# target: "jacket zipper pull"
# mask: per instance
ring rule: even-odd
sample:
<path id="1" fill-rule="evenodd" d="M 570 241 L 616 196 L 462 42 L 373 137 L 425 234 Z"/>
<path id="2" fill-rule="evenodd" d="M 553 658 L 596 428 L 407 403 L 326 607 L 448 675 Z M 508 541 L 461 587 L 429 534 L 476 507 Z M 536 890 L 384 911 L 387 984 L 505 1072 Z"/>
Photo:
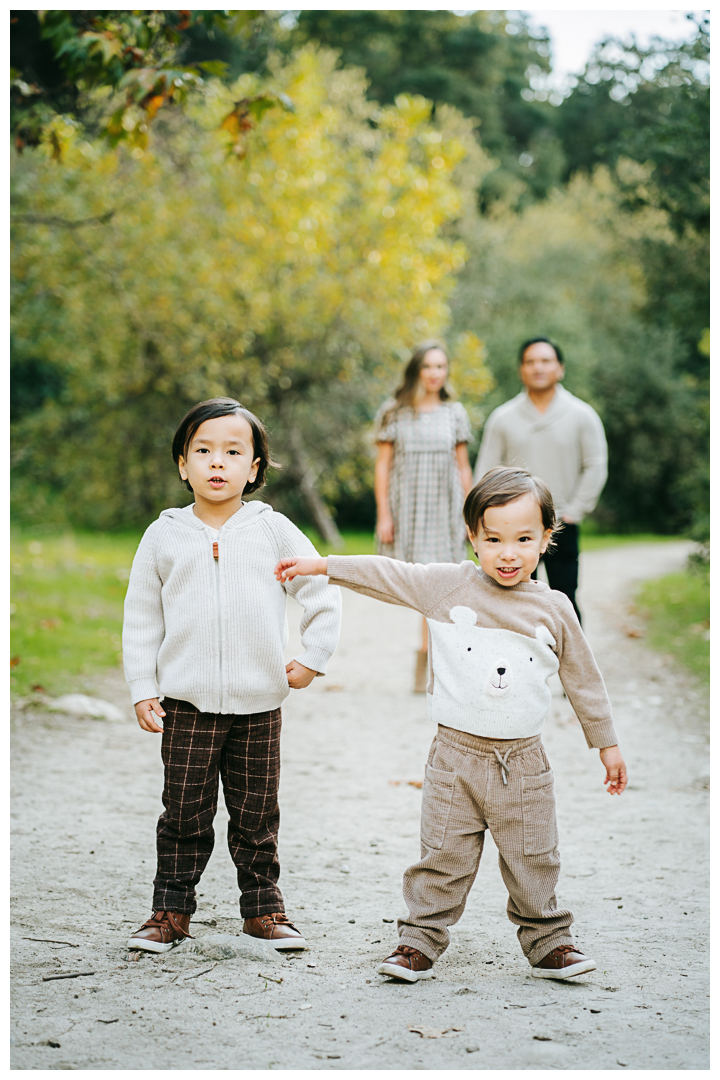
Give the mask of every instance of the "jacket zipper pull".
<path id="1" fill-rule="evenodd" d="M 215 560 L 219 560 L 219 554 L 218 541 L 213 541 L 213 557 Z"/>

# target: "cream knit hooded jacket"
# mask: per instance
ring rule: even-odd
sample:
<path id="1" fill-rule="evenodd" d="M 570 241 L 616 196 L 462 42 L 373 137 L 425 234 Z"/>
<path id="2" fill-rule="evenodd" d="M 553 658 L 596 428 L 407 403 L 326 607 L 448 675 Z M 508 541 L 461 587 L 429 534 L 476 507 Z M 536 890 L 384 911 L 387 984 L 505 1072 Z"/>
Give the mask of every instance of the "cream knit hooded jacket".
<path id="1" fill-rule="evenodd" d="M 272 574 L 278 559 L 291 555 L 318 556 L 312 544 L 292 522 L 260 500 L 244 504 L 219 530 L 215 559 L 211 533 L 190 507 L 164 510 L 145 532 L 133 562 L 125 604 L 123 648 L 125 674 L 134 703 L 161 695 L 187 701 L 203 712 L 245 715 L 277 709 L 289 692 L 283 651 L 287 642 L 286 592 L 295 597 L 304 609 L 300 626 L 303 652 L 295 658 L 305 666 L 323 675 L 339 638 L 341 603 L 339 588 L 329 585 L 326 577 L 300 578 L 283 586 Z"/>

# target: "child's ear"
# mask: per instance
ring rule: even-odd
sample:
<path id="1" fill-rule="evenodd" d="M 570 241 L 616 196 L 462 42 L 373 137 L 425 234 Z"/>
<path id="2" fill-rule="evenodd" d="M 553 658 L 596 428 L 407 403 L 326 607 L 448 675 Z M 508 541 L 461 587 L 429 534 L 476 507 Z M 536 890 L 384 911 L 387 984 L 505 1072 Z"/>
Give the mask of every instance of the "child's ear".
<path id="1" fill-rule="evenodd" d="M 250 472 L 248 477 L 248 481 L 253 483 L 256 478 L 261 458 L 258 457 L 253 461 Z"/>
<path id="2" fill-rule="evenodd" d="M 469 526 L 466 523 L 466 530 L 468 539 L 474 552 L 477 557 L 477 538 L 472 532 Z"/>
<path id="3" fill-rule="evenodd" d="M 549 543 L 552 536 L 552 529 L 546 529 L 543 535 L 541 543 L 540 552 L 541 555 L 545 553 L 547 549 Z"/>
<path id="4" fill-rule="evenodd" d="M 178 467 L 181 479 L 184 481 L 186 481 L 188 477 L 184 458 L 181 456 L 179 456 L 178 461 Z"/>

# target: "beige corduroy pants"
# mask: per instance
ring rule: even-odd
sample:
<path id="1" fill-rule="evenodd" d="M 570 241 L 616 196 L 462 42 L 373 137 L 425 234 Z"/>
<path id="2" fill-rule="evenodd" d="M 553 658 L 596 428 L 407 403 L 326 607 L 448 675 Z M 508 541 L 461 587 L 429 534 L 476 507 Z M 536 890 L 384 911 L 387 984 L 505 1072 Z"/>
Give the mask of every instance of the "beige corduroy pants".
<path id="1" fill-rule="evenodd" d="M 490 831 L 498 849 L 500 870 L 509 894 L 507 915 L 518 928 L 519 943 L 530 964 L 535 964 L 556 947 L 574 942 L 569 928 L 574 920 L 571 911 L 557 908 L 555 893 L 560 867 L 553 776 L 540 736 L 515 740 L 493 740 L 441 726 L 430 750 L 423 787 L 421 821 L 421 859 L 404 874 L 403 894 L 408 907 L 408 917 L 397 920 L 402 944 L 416 948 L 434 961 L 449 947 L 448 927 L 459 921 L 479 866 L 486 829 Z"/>

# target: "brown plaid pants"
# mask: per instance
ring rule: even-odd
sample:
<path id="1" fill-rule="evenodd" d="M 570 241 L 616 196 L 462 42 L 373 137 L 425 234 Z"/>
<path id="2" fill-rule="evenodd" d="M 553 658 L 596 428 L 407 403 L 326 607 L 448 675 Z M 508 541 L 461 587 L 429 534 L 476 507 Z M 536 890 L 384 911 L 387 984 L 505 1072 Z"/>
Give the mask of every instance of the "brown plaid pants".
<path id="1" fill-rule="evenodd" d="M 165 768 L 163 802 L 165 809 L 157 824 L 157 874 L 154 882 L 153 909 L 193 914 L 196 908 L 195 889 L 206 866 L 214 846 L 213 822 L 217 808 L 220 778 L 229 815 L 228 846 L 237 871 L 241 915 L 246 918 L 285 910 L 282 895 L 277 885 L 280 869 L 277 851 L 279 820 L 278 793 L 280 770 L 281 709 L 246 715 L 203 713 L 187 702 L 165 697 L 163 705 L 166 712 L 162 741 L 162 757 Z"/>
<path id="2" fill-rule="evenodd" d="M 448 927 L 459 921 L 478 870 L 486 831 L 490 831 L 498 849 L 500 871 L 509 894 L 506 913 L 517 928 L 522 951 L 531 964 L 536 964 L 558 945 L 572 944 L 572 912 L 558 907 L 555 894 L 560 868 L 553 776 L 540 736 L 513 740 L 491 740 L 440 725 L 430 750 L 423 787 L 421 819 L 421 859 L 405 871 L 403 893 L 409 916 L 398 920 L 401 941 L 435 961 L 449 945 Z"/>

